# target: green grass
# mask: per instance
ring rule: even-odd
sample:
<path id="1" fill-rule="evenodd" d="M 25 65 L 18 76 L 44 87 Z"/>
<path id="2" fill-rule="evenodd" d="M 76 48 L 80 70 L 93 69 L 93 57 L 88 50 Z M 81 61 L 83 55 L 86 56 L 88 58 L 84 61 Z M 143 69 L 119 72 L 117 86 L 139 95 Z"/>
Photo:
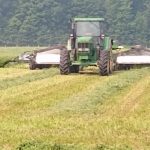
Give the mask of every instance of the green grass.
<path id="1" fill-rule="evenodd" d="M 7 61 L 12 60 L 18 56 L 22 53 L 26 51 L 31 51 L 37 49 L 37 47 L 0 47 L 0 67 L 3 67 Z"/>
<path id="2" fill-rule="evenodd" d="M 112 76 L 102 77 L 96 74 L 89 74 L 90 71 L 97 72 L 95 68 L 89 68 L 88 74 L 73 74 L 66 76 L 59 75 L 59 70 L 55 68 L 40 70 L 30 71 L 27 64 L 15 64 L 4 68 L 0 68 L 0 150 L 72 150 L 150 150 L 150 102 L 150 68 L 134 69 L 135 70 L 115 72 Z M 15 57 L 22 52 L 32 48 L 0 48 L 0 64 Z"/>
<path id="3" fill-rule="evenodd" d="M 13 74 L 13 78 L 11 73 L 11 71 L 9 75 L 7 75 L 9 74 L 5 75 L 6 76 L 8 77 L 4 77 L 4 76 L 4 74 L 0 80 L 0 90 L 3 90 L 9 88 L 13 86 L 21 85 L 22 84 L 26 84 L 28 82 L 32 82 L 38 80 L 44 79 L 54 75 L 58 74 L 58 70 L 54 68 L 50 70 L 45 70 L 39 71 L 41 70 L 31 71 L 33 72 L 25 71 L 28 69 L 13 69 L 16 70 L 16 72 L 15 72 L 16 74 Z M 17 72 L 18 71 L 20 72 L 17 73 Z M 6 69 L 9 70 L 11 69 Z"/>
<path id="4" fill-rule="evenodd" d="M 25 68 L 6 68 L 0 70 L 3 80 L 0 80 L 0 123 L 0 149 L 38 150 L 42 149 L 47 150 L 47 149 L 78 150 L 86 149 L 93 150 L 119 150 L 142 149 L 149 149 L 150 147 L 149 137 L 150 129 L 150 114 L 149 105 L 150 93 L 150 69 L 146 68 L 122 72 L 117 72 L 113 75 L 108 77 L 99 77 L 98 75 L 82 74 L 83 75 L 74 74 L 67 76 L 60 76 L 58 70 L 54 69 L 30 71 Z"/>

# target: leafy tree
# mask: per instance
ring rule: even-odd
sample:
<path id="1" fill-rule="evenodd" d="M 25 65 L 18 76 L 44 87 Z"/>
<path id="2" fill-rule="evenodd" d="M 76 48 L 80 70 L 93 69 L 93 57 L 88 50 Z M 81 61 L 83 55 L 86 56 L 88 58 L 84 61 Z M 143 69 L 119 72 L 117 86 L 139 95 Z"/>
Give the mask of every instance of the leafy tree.
<path id="1" fill-rule="evenodd" d="M 106 18 L 107 23 L 108 27 L 107 33 L 124 44 L 137 44 L 141 43 L 145 45 L 150 45 L 150 34 L 149 30 L 150 22 L 150 0 L 92 0 L 94 1 L 88 0 L 42 0 L 44 1 L 38 0 L 0 0 L 0 44 L 5 43 L 9 44 L 28 45 L 43 45 L 59 43 L 65 43 L 70 30 L 69 20 L 75 16 L 82 17 L 102 17 Z"/>

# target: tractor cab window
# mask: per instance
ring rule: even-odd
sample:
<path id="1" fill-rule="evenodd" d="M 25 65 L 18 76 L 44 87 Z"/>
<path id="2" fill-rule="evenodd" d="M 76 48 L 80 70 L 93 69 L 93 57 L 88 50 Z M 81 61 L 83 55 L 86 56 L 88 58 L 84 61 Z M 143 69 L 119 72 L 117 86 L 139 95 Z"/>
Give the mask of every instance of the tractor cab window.
<path id="1" fill-rule="evenodd" d="M 76 35 L 79 36 L 99 36 L 100 34 L 100 22 L 95 22 L 97 21 L 93 22 L 83 21 L 81 22 L 77 22 L 76 27 Z"/>

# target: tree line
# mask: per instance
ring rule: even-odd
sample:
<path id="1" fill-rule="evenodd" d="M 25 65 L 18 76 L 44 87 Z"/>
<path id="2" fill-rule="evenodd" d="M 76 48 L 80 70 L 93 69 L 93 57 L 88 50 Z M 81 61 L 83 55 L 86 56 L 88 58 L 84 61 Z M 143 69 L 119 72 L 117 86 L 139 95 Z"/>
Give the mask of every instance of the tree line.
<path id="1" fill-rule="evenodd" d="M 70 30 L 70 26 L 69 19 L 75 17 L 104 17 L 106 20 L 108 29 L 106 34 L 110 35 L 116 40 L 123 44 L 141 44 L 145 45 L 150 46 L 150 0 L 87 0 L 26 0 L 0 0 L 0 45 L 6 44 L 7 45 L 39 45 L 58 44 L 65 43 L 68 37 Z"/>

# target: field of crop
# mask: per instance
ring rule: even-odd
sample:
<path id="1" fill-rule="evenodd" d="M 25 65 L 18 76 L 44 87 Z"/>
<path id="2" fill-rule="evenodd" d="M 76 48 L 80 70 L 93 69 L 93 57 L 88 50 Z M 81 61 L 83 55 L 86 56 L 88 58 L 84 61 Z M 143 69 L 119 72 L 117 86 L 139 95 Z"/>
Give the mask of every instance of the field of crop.
<path id="1" fill-rule="evenodd" d="M 59 70 L 56 68 L 32 71 L 28 70 L 27 66 L 22 64 L 0 69 L 0 150 L 80 150 L 150 150 L 150 72 L 150 68 L 135 69 L 128 71 L 119 71 L 108 77 L 101 77 L 96 74 L 73 74 L 66 76 L 59 75 Z"/>
<path id="2" fill-rule="evenodd" d="M 7 61 L 12 60 L 20 54 L 26 51 L 31 51 L 37 49 L 37 47 L 0 47 L 0 67 L 3 67 Z"/>

